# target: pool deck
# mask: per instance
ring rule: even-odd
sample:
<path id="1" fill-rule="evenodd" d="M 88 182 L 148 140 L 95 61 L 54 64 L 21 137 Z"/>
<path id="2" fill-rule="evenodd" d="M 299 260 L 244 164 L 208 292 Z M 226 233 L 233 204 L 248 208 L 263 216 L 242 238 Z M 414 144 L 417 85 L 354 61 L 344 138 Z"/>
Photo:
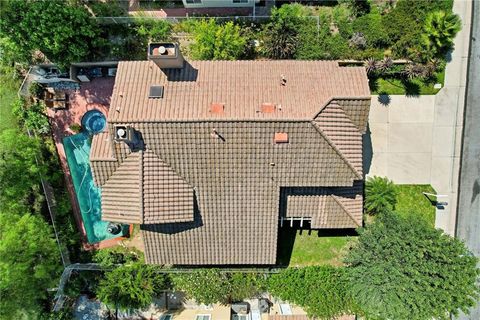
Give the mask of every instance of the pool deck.
<path id="1" fill-rule="evenodd" d="M 62 141 L 64 137 L 76 134 L 69 128 L 73 123 L 80 124 L 82 116 L 88 111 L 95 109 L 99 110 L 107 116 L 114 84 L 114 78 L 95 78 L 90 82 L 81 84 L 80 90 L 70 93 L 70 104 L 67 109 L 61 110 L 56 110 L 47 108 L 47 112 L 52 128 L 52 132 L 60 162 L 65 175 L 67 189 L 69 194 L 72 205 L 74 217 L 84 245 L 84 249 L 88 250 L 105 248 L 115 246 L 125 238 L 118 238 L 106 240 L 95 244 L 88 244 L 85 230 L 83 225 L 80 211 L 75 192 Z"/>

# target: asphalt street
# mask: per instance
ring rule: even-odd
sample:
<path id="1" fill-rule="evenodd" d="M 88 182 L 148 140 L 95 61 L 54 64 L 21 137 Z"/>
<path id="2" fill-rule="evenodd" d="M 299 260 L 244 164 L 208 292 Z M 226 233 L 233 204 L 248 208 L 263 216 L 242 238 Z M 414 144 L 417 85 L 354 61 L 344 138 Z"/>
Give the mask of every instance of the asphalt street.
<path id="1" fill-rule="evenodd" d="M 458 207 L 457 214 L 456 237 L 464 240 L 474 255 L 480 257 L 480 1 L 473 1 L 473 13 L 468 70 L 466 89 L 466 102 L 464 118 L 464 126 L 459 187 Z M 475 320 L 480 320 L 480 300 L 476 307 L 472 309 L 469 316 L 462 315 L 457 319 L 464 320 L 468 319 Z"/>

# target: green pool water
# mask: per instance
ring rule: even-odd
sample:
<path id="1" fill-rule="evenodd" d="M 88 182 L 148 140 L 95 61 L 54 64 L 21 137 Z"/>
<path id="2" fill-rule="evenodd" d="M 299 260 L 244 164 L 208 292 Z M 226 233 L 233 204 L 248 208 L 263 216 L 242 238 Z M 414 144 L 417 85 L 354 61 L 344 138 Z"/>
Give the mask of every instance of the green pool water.
<path id="1" fill-rule="evenodd" d="M 63 138 L 63 144 L 65 151 L 74 186 L 75 191 L 80 209 L 84 226 L 89 243 L 96 243 L 101 241 L 126 235 L 128 232 L 128 225 L 122 225 L 122 231 L 118 234 L 114 235 L 108 232 L 107 228 L 109 223 L 101 220 L 101 189 L 94 185 L 89 159 L 91 146 L 91 136 L 85 132 Z"/>

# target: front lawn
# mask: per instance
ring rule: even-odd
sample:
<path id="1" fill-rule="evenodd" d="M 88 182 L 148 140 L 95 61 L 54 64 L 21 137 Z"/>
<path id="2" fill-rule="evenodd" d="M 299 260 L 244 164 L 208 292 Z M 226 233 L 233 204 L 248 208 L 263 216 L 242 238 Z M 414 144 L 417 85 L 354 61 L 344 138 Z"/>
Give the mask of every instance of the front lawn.
<path id="1" fill-rule="evenodd" d="M 0 73 L 0 83 L 2 84 L 0 87 L 0 132 L 6 129 L 12 128 L 16 128 L 17 124 L 14 116 L 12 113 L 12 106 L 13 102 L 17 99 L 17 92 L 20 85 L 19 80 L 15 78 L 10 74 Z"/>
<path id="2" fill-rule="evenodd" d="M 420 78 L 416 78 L 411 80 L 406 81 L 399 78 L 391 77 L 370 78 L 369 82 L 372 95 L 380 95 L 384 94 L 393 95 L 408 95 L 412 96 L 419 95 L 434 95 L 440 91 L 440 89 L 435 89 L 434 87 L 435 83 L 439 83 L 443 86 L 444 80 L 445 72 L 444 70 L 436 75 L 436 81 L 426 82 Z"/>
<path id="3" fill-rule="evenodd" d="M 395 210 L 398 214 L 404 217 L 409 217 L 416 216 L 426 220 L 433 227 L 435 223 L 435 208 L 427 198 L 421 192 L 435 193 L 435 190 L 429 185 L 394 185 L 397 192 L 397 202 Z"/>
<path id="4" fill-rule="evenodd" d="M 330 265 L 337 266 L 342 265 L 343 250 L 351 238 L 355 236 L 355 232 L 340 230 L 298 230 L 288 227 L 284 227 L 279 230 L 278 264 L 284 266 L 296 267 L 312 265 Z"/>

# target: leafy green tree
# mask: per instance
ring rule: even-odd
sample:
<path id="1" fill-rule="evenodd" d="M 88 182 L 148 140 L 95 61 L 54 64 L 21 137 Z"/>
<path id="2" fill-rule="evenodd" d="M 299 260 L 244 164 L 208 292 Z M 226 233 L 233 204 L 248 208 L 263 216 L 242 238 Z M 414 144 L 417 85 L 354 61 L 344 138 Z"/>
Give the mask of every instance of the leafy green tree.
<path id="1" fill-rule="evenodd" d="M 232 22 L 228 22 L 222 25 L 216 23 L 213 19 L 197 21 L 193 29 L 194 42 L 191 46 L 191 54 L 194 59 L 205 60 L 234 60 L 240 57 L 245 50 L 246 38 L 242 36 L 240 27 L 236 25 Z"/>
<path id="2" fill-rule="evenodd" d="M 172 28 L 171 24 L 167 20 L 150 19 L 144 20 L 146 19 L 141 19 L 136 23 L 138 24 L 135 28 L 138 34 L 139 35 L 145 37 L 147 41 L 153 42 L 158 41 L 166 41 L 170 39 Z"/>
<path id="3" fill-rule="evenodd" d="M 429 14 L 425 22 L 424 28 L 423 39 L 426 49 L 434 58 L 442 55 L 452 48 L 455 36 L 461 30 L 461 21 L 458 15 L 449 12 L 441 11 L 436 11 Z"/>
<path id="4" fill-rule="evenodd" d="M 117 310 L 140 309 L 144 308 L 151 304 L 154 296 L 158 295 L 161 291 L 167 289 L 169 285 L 167 279 L 164 274 L 157 273 L 154 266 L 145 265 L 141 263 L 136 263 L 128 265 L 123 265 L 105 273 L 105 277 L 99 282 L 96 293 L 99 300 Z"/>
<path id="5" fill-rule="evenodd" d="M 100 32 L 100 28 L 84 6 L 60 0 L 43 1 L 39 0 L 8 0 L 2 2 L 2 10 L 0 10 L 0 37 L 5 37 L 15 44 L 28 62 L 29 58 L 35 50 L 40 50 L 50 60 L 63 67 L 74 61 L 81 61 L 87 59 L 97 44 L 97 38 Z"/>
<path id="6" fill-rule="evenodd" d="M 277 274 L 271 275 L 268 282 L 268 288 L 270 293 L 282 299 L 302 306 L 310 316 L 321 319 L 332 319 L 344 314 L 353 313 L 357 310 L 351 298 L 348 294 L 348 280 L 345 268 L 337 268 L 330 266 L 312 266 L 301 268 L 288 268 Z"/>
<path id="7" fill-rule="evenodd" d="M 14 103 L 12 110 L 14 114 L 27 129 L 32 131 L 37 134 L 44 135 L 48 134 L 50 131 L 50 124 L 47 117 L 45 113 L 45 106 L 42 102 L 38 102 L 31 104 L 29 104 L 19 99 Z"/>
<path id="8" fill-rule="evenodd" d="M 217 269 L 200 269 L 192 272 L 176 274 L 171 276 L 175 289 L 184 292 L 190 298 L 194 299 L 199 303 L 209 304 L 218 303 L 226 304 L 245 299 L 255 297 L 265 289 L 265 280 L 263 275 L 254 273 L 232 273 L 222 272 Z"/>
<path id="9" fill-rule="evenodd" d="M 365 184 L 365 201 L 364 205 L 366 212 L 373 215 L 375 214 L 382 213 L 393 210 L 395 207 L 397 194 L 394 183 L 386 177 L 381 177 L 376 176 L 368 178 Z"/>
<path id="10" fill-rule="evenodd" d="M 292 4 L 290 5 L 284 5 L 279 8 L 273 8 L 271 14 L 271 21 L 265 26 L 264 33 L 264 51 L 267 56 L 274 59 L 289 59 L 293 58 L 300 42 L 300 29 L 302 25 L 307 20 L 303 17 L 305 14 L 305 8 L 299 4 Z"/>
<path id="11" fill-rule="evenodd" d="M 30 319 L 40 311 L 43 301 L 47 296 L 47 288 L 56 286 L 60 270 L 60 259 L 51 228 L 41 217 L 28 214 L 22 216 L 0 211 L 0 319 L 18 319 L 24 316 Z"/>
<path id="12" fill-rule="evenodd" d="M 0 133 L 0 211 L 5 212 L 19 213 L 28 212 L 33 200 L 38 197 L 39 193 L 40 174 L 44 174 L 44 168 L 38 165 L 35 158 L 40 152 L 40 144 L 38 140 L 27 136 L 13 129 L 7 129 Z"/>
<path id="13" fill-rule="evenodd" d="M 358 242 L 347 255 L 346 260 L 351 294 L 368 318 L 379 319 L 450 319 L 449 312 L 457 316 L 459 309 L 467 313 L 468 307 L 474 306 L 480 290 L 476 283 L 480 274 L 477 264 L 477 260 L 460 240 L 453 238 L 430 226 L 422 219 L 403 218 L 394 213 L 386 213 L 381 215 L 371 224 L 361 230 Z"/>

